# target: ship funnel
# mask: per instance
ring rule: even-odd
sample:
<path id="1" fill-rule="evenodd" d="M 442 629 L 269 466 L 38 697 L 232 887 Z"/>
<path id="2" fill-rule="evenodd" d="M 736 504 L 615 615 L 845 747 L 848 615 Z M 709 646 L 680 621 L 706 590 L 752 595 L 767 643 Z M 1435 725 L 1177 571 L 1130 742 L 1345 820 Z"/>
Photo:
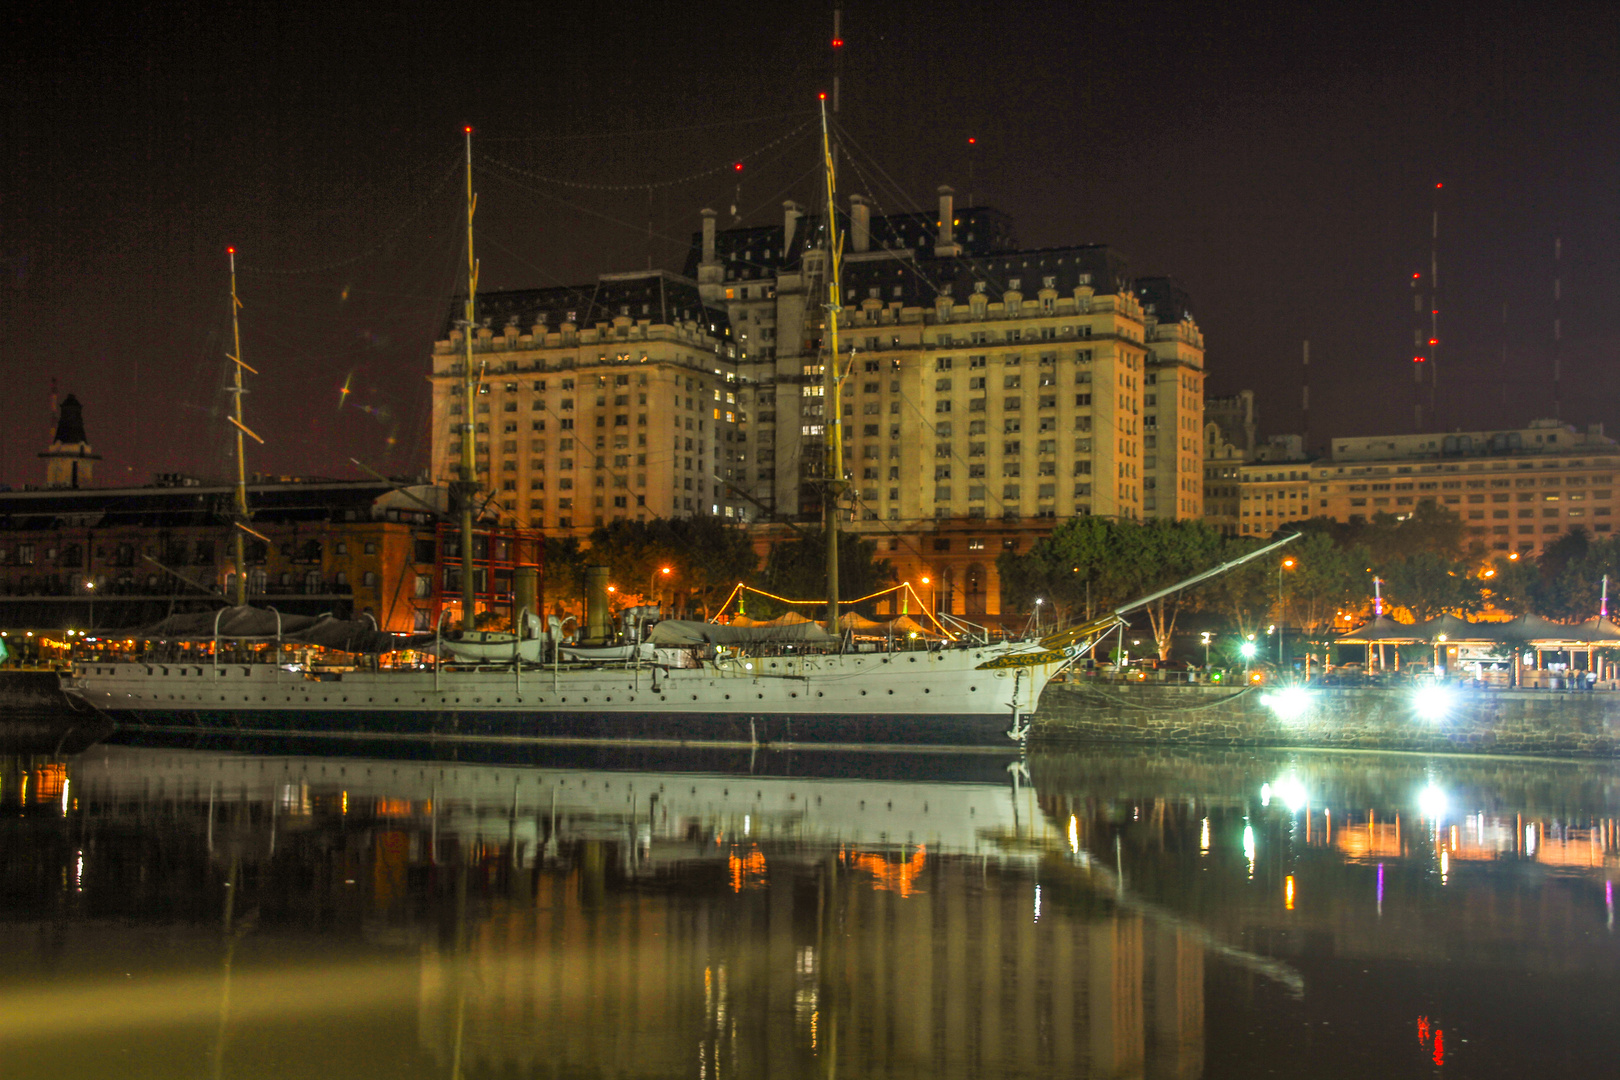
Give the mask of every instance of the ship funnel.
<path id="1" fill-rule="evenodd" d="M 601 646 L 609 643 L 613 632 L 608 598 L 609 568 L 604 566 L 591 566 L 586 569 L 586 597 L 587 613 L 585 633 L 580 644 L 588 646 Z"/>

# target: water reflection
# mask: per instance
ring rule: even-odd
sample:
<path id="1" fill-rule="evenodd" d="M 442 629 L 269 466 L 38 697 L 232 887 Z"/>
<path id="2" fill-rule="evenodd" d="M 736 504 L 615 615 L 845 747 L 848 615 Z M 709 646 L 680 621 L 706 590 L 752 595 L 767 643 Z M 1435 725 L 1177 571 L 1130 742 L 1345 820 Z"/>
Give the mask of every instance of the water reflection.
<path id="1" fill-rule="evenodd" d="M 1390 1075 L 1441 1061 L 1481 1076 L 1558 1056 L 1575 1076 L 1586 1057 L 1615 1051 L 1597 1005 L 1615 991 L 1612 898 L 1619 801 L 1610 772 L 1598 766 L 1341 755 L 1035 753 L 1026 759 L 736 758 L 676 772 L 633 760 L 472 764 L 101 746 L 72 760 L 0 758 L 0 899 L 9 949 L 0 960 L 0 1038 L 19 1074 L 104 1075 L 111 1059 L 128 1074 L 245 1076 L 342 1068 L 355 1075 L 986 1076 L 1194 1077 L 1239 1074 L 1334 1049 L 1314 1075 Z M 1512 1043 L 1511 983 L 1530 978 L 1539 1003 L 1516 1002 L 1520 1026 L 1548 1012 L 1571 1024 L 1597 1009 L 1583 1046 Z M 1477 1001 L 1484 972 L 1508 989 Z"/>

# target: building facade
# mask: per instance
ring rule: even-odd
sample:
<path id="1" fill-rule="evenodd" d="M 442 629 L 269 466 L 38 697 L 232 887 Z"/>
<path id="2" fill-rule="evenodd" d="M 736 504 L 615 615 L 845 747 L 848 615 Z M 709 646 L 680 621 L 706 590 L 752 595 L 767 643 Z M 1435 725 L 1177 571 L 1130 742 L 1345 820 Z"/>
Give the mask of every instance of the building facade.
<path id="1" fill-rule="evenodd" d="M 750 518 L 749 504 L 730 488 L 746 463 L 745 427 L 738 401 L 736 353 L 725 311 L 703 303 L 694 282 L 663 272 L 605 275 L 589 286 L 485 294 L 478 307 L 487 325 L 476 332 L 472 354 L 482 373 L 473 407 L 479 482 L 492 494 L 488 511 L 510 526 L 545 529 L 548 534 L 584 536 L 609 522 L 706 513 L 740 522 Z M 436 346 L 433 361 L 432 476 L 444 483 L 456 477 L 461 456 L 463 332 L 455 325 Z"/>
<path id="2" fill-rule="evenodd" d="M 53 489 L 0 493 L 0 626 L 35 629 L 123 629 L 152 623 L 175 611 L 210 610 L 228 598 L 234 585 L 231 571 L 233 487 L 168 476 L 157 485 L 137 488 Z M 258 481 L 248 487 L 254 530 L 268 539 L 248 538 L 248 598 L 288 614 L 374 615 L 381 629 L 399 632 L 431 629 L 443 567 L 435 516 L 397 488 L 379 482 L 299 481 Z M 412 492 L 433 501 L 429 488 Z"/>
<path id="3" fill-rule="evenodd" d="M 1202 516 L 1201 449 L 1204 344 L 1185 294 L 1167 279 L 1131 280 L 1122 256 L 1103 245 L 1023 250 L 1006 215 L 987 207 L 956 209 L 952 190 L 940 188 L 938 213 L 874 216 L 866 200 L 853 195 L 841 278 L 842 424 L 850 499 L 843 512 L 849 530 L 872 537 L 903 579 L 929 594 L 932 607 L 968 616 L 1001 614 L 997 555 L 1025 550 L 1060 521 L 1078 515 L 1193 518 Z M 748 462 L 737 480 L 761 515 L 779 520 L 819 518 L 826 406 L 822 365 L 827 266 L 825 219 L 788 202 L 781 226 L 716 231 L 709 211 L 685 267 L 709 302 L 725 307 L 737 340 L 740 402 L 747 417 Z"/>
<path id="4" fill-rule="evenodd" d="M 1584 431 L 1552 420 L 1538 420 L 1521 429 L 1333 439 L 1330 459 L 1308 463 L 1262 462 L 1243 467 L 1241 535 L 1266 536 L 1287 521 L 1317 516 L 1348 523 L 1369 520 L 1377 513 L 1405 515 L 1426 504 L 1447 508 L 1462 517 L 1469 546 L 1483 551 L 1533 553 L 1577 526 L 1601 538 L 1614 533 L 1615 478 L 1620 469 L 1620 446 L 1596 424 Z"/>
<path id="5" fill-rule="evenodd" d="M 971 616 L 1000 613 L 997 555 L 1027 548 L 1061 521 L 1080 514 L 1187 519 L 1202 516 L 1203 342 L 1185 293 L 1166 278 L 1132 280 L 1121 255 L 1103 245 L 1022 250 L 1006 215 L 987 207 L 956 209 L 950 188 L 940 188 L 938 213 L 874 215 L 866 199 L 851 196 L 839 319 L 847 530 L 876 539 L 880 554 L 941 609 Z M 578 537 L 611 522 L 702 513 L 757 525 L 820 520 L 827 416 L 823 365 L 829 269 L 827 220 L 788 202 L 780 225 L 718 230 L 714 212 L 705 210 L 683 273 L 606 274 L 590 287 L 485 294 L 478 305 L 490 328 L 477 329 L 473 352 L 484 373 L 475 408 L 479 476 L 503 521 Z M 433 477 L 453 479 L 460 455 L 462 330 L 453 324 L 434 354 Z"/>

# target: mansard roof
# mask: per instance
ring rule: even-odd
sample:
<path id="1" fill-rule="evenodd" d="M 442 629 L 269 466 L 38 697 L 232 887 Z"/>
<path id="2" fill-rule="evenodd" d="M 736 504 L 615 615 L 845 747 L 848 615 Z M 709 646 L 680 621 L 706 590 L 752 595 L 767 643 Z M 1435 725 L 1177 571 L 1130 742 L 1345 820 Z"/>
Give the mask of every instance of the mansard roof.
<path id="1" fill-rule="evenodd" d="M 660 270 L 603 274 L 593 284 L 483 293 L 478 297 L 478 319 L 497 333 L 507 326 L 517 326 L 523 333 L 541 322 L 553 331 L 566 321 L 583 328 L 627 317 L 635 321 L 649 319 L 656 325 L 674 325 L 688 320 L 708 325 L 710 334 L 723 339 L 730 338 L 729 320 L 724 310 L 704 306 L 695 280 Z M 464 313 L 465 297 L 453 301 L 445 333 L 455 328 Z"/>
<path id="2" fill-rule="evenodd" d="M 715 258 L 725 266 L 728 281 L 770 277 L 797 269 L 805 249 L 818 245 L 824 228 L 824 214 L 810 213 L 798 216 L 790 238 L 785 223 L 718 230 L 715 237 Z M 912 254 L 920 258 L 932 258 L 937 231 L 937 213 L 920 212 L 870 216 L 870 248 Z M 961 208 L 955 212 L 955 239 L 966 254 L 986 256 L 1017 250 L 1011 217 L 992 207 Z M 702 231 L 694 233 L 683 272 L 687 277 L 695 278 L 702 255 Z"/>

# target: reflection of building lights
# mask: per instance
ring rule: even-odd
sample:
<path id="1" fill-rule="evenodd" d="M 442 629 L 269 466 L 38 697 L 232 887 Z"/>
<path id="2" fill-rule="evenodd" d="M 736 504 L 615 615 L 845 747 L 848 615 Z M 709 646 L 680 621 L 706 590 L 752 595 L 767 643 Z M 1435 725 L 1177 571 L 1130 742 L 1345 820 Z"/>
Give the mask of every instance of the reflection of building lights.
<path id="1" fill-rule="evenodd" d="M 766 858 L 756 844 L 745 856 L 739 856 L 734 850 L 728 854 L 728 869 L 731 886 L 734 892 L 739 893 L 745 889 L 763 888 L 766 883 Z"/>
<path id="2" fill-rule="evenodd" d="M 1442 884 L 1446 884 L 1449 873 L 1449 851 L 1442 849 L 1440 853 L 1440 868 Z"/>
<path id="3" fill-rule="evenodd" d="M 1072 853 L 1078 854 L 1078 824 L 1076 815 L 1071 814 L 1068 829 L 1068 838 L 1070 847 Z M 1206 818 L 1205 834 L 1207 838 L 1207 820 Z"/>
<path id="4" fill-rule="evenodd" d="M 1278 780 L 1275 786 L 1271 788 L 1272 794 L 1281 799 L 1291 813 L 1296 813 L 1308 803 L 1309 797 L 1304 786 L 1295 775 L 1291 774 Z"/>
<path id="5" fill-rule="evenodd" d="M 1254 832 L 1252 826 L 1246 824 L 1243 833 L 1243 851 L 1248 864 L 1248 873 L 1251 881 L 1254 875 L 1256 846 Z"/>
<path id="6" fill-rule="evenodd" d="M 1431 784 L 1418 793 L 1418 806 L 1421 814 L 1426 818 L 1436 821 L 1443 817 L 1447 807 L 1447 801 L 1444 791 Z"/>
<path id="7" fill-rule="evenodd" d="M 1537 849 L 1537 832 L 1535 824 L 1525 826 L 1525 852 L 1527 856 L 1534 857 Z"/>
<path id="8" fill-rule="evenodd" d="M 1295 904 L 1295 879 L 1293 875 L 1288 875 L 1285 881 L 1285 909 L 1289 911 L 1294 910 Z"/>
<path id="9" fill-rule="evenodd" d="M 1200 837 L 1200 849 L 1201 853 L 1208 852 L 1210 844 L 1210 826 L 1209 819 L 1206 817 L 1202 819 Z"/>
<path id="10" fill-rule="evenodd" d="M 1272 791 L 1271 785 L 1268 781 L 1267 783 L 1263 783 L 1259 793 L 1262 807 L 1269 807 Z"/>
<path id="11" fill-rule="evenodd" d="M 1033 914 L 1033 921 L 1038 923 L 1041 913 L 1041 887 L 1038 883 L 1034 889 Z"/>

